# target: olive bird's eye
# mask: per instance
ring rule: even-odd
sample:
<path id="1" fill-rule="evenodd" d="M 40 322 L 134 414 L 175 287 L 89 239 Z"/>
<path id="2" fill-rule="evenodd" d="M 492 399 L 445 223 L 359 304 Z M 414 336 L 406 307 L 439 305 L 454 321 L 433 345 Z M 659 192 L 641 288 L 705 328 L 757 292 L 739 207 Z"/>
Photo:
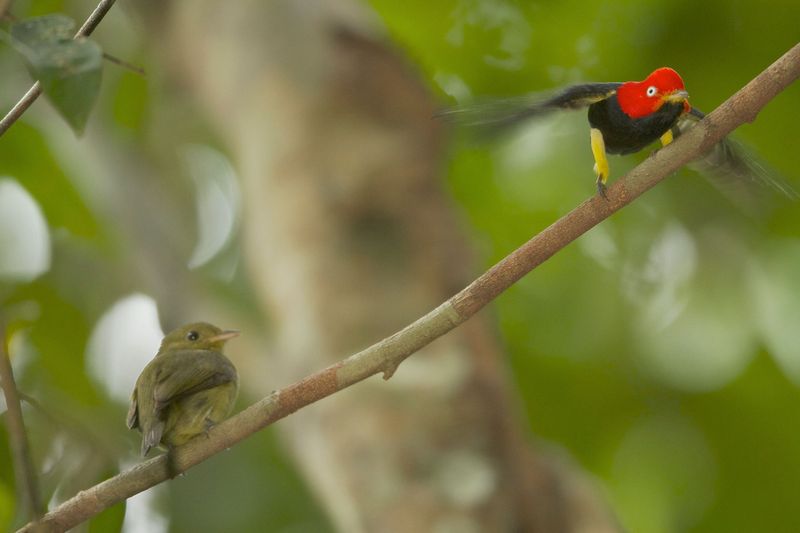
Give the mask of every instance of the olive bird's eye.
<path id="1" fill-rule="evenodd" d="M 195 331 L 191 331 L 186 335 L 186 339 L 190 341 L 195 341 L 199 338 L 199 334 Z"/>
<path id="2" fill-rule="evenodd" d="M 652 97 L 656 95 L 657 93 L 657 87 L 653 86 L 649 86 L 646 91 L 646 95 L 649 97 Z"/>

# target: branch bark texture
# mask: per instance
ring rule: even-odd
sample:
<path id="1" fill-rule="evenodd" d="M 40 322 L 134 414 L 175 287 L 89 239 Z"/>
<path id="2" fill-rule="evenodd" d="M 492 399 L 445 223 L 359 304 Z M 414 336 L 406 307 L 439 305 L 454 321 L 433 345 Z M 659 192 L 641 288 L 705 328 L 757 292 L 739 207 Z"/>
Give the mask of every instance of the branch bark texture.
<path id="1" fill-rule="evenodd" d="M 255 432 L 321 399 L 379 373 L 388 378 L 405 358 L 466 321 L 519 279 L 581 235 L 632 201 L 685 164 L 701 155 L 742 123 L 752 121 L 766 104 L 800 76 L 800 45 L 799 43 L 721 105 L 694 128 L 666 147 L 656 152 L 608 189 L 608 201 L 595 195 L 528 241 L 454 296 L 400 331 L 362 351 L 275 392 L 212 429 L 208 438 L 197 439 L 175 451 L 178 469 L 185 470 L 230 447 Z M 74 496 L 45 515 L 41 523 L 53 530 L 66 530 L 79 524 L 110 506 L 168 479 L 165 457 L 160 455 Z M 32 531 L 33 523 L 19 531 Z"/>

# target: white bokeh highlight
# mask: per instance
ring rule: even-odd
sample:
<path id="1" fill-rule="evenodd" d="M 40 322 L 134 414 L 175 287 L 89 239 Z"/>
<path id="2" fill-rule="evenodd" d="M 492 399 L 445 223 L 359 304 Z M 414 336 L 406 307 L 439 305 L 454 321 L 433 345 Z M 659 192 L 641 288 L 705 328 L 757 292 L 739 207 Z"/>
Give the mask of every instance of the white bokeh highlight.
<path id="1" fill-rule="evenodd" d="M 188 263 L 189 268 L 194 269 L 206 264 L 220 252 L 230 240 L 238 225 L 240 209 L 240 195 L 236 173 L 227 158 L 221 153 L 208 146 L 200 145 L 189 145 L 184 148 L 183 155 L 191 177 L 195 185 L 195 198 L 198 240 Z"/>
<path id="2" fill-rule="evenodd" d="M 740 291 L 720 290 L 729 272 L 719 271 L 716 276 L 699 270 L 699 245 L 689 231 L 677 222 L 671 222 L 654 240 L 644 266 L 625 265 L 623 291 L 638 311 L 631 319 L 634 326 L 634 340 L 637 351 L 637 364 L 653 378 L 676 389 L 697 392 L 718 390 L 740 376 L 754 356 L 757 345 L 757 336 L 754 325 L 748 320 L 747 299 Z"/>
<path id="3" fill-rule="evenodd" d="M 753 264 L 750 273 L 750 282 L 753 294 L 755 319 L 764 344 L 783 372 L 796 386 L 800 386 L 800 298 L 800 239 L 787 239 L 762 256 L 765 260 L 760 264 Z"/>
<path id="4" fill-rule="evenodd" d="M 127 403 L 140 372 L 156 353 L 164 334 L 160 328 L 156 302 L 148 296 L 136 293 L 118 300 L 99 319 L 90 337 L 88 345 L 87 362 L 89 373 L 105 390 L 114 399 Z"/>
<path id="5" fill-rule="evenodd" d="M 51 253 L 50 236 L 48 227 L 42 211 L 35 199 L 16 181 L 7 177 L 0 177 L 0 279 L 15 281 L 31 281 L 50 269 Z"/>

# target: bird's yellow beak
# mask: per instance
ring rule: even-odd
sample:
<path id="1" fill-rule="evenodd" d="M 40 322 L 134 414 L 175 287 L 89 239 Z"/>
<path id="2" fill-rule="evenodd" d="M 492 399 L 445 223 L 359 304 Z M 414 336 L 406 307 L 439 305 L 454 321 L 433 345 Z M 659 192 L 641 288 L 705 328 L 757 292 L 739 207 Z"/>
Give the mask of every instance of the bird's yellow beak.
<path id="1" fill-rule="evenodd" d="M 676 90 L 664 96 L 663 99 L 665 102 L 672 103 L 680 103 L 685 101 L 689 98 L 689 93 L 685 90 Z"/>
<path id="2" fill-rule="evenodd" d="M 209 342 L 223 342 L 238 336 L 240 332 L 236 330 L 227 330 L 206 340 Z"/>

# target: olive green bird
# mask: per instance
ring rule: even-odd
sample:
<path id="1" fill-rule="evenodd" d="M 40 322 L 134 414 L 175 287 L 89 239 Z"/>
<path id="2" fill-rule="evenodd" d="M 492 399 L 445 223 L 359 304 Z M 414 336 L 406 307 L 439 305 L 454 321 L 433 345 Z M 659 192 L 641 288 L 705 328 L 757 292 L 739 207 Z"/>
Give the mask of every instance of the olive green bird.
<path id="1" fill-rule="evenodd" d="M 172 331 L 165 336 L 155 357 L 143 370 L 136 382 L 127 417 L 127 426 L 131 429 L 138 428 L 142 434 L 141 454 L 145 457 L 150 449 L 161 444 L 170 449 L 185 443 L 197 435 L 205 433 L 214 425 L 222 421 L 229 415 L 238 394 L 238 376 L 234 365 L 221 352 L 226 341 L 238 335 L 238 331 L 224 331 L 208 323 L 199 322 L 186 325 Z"/>

